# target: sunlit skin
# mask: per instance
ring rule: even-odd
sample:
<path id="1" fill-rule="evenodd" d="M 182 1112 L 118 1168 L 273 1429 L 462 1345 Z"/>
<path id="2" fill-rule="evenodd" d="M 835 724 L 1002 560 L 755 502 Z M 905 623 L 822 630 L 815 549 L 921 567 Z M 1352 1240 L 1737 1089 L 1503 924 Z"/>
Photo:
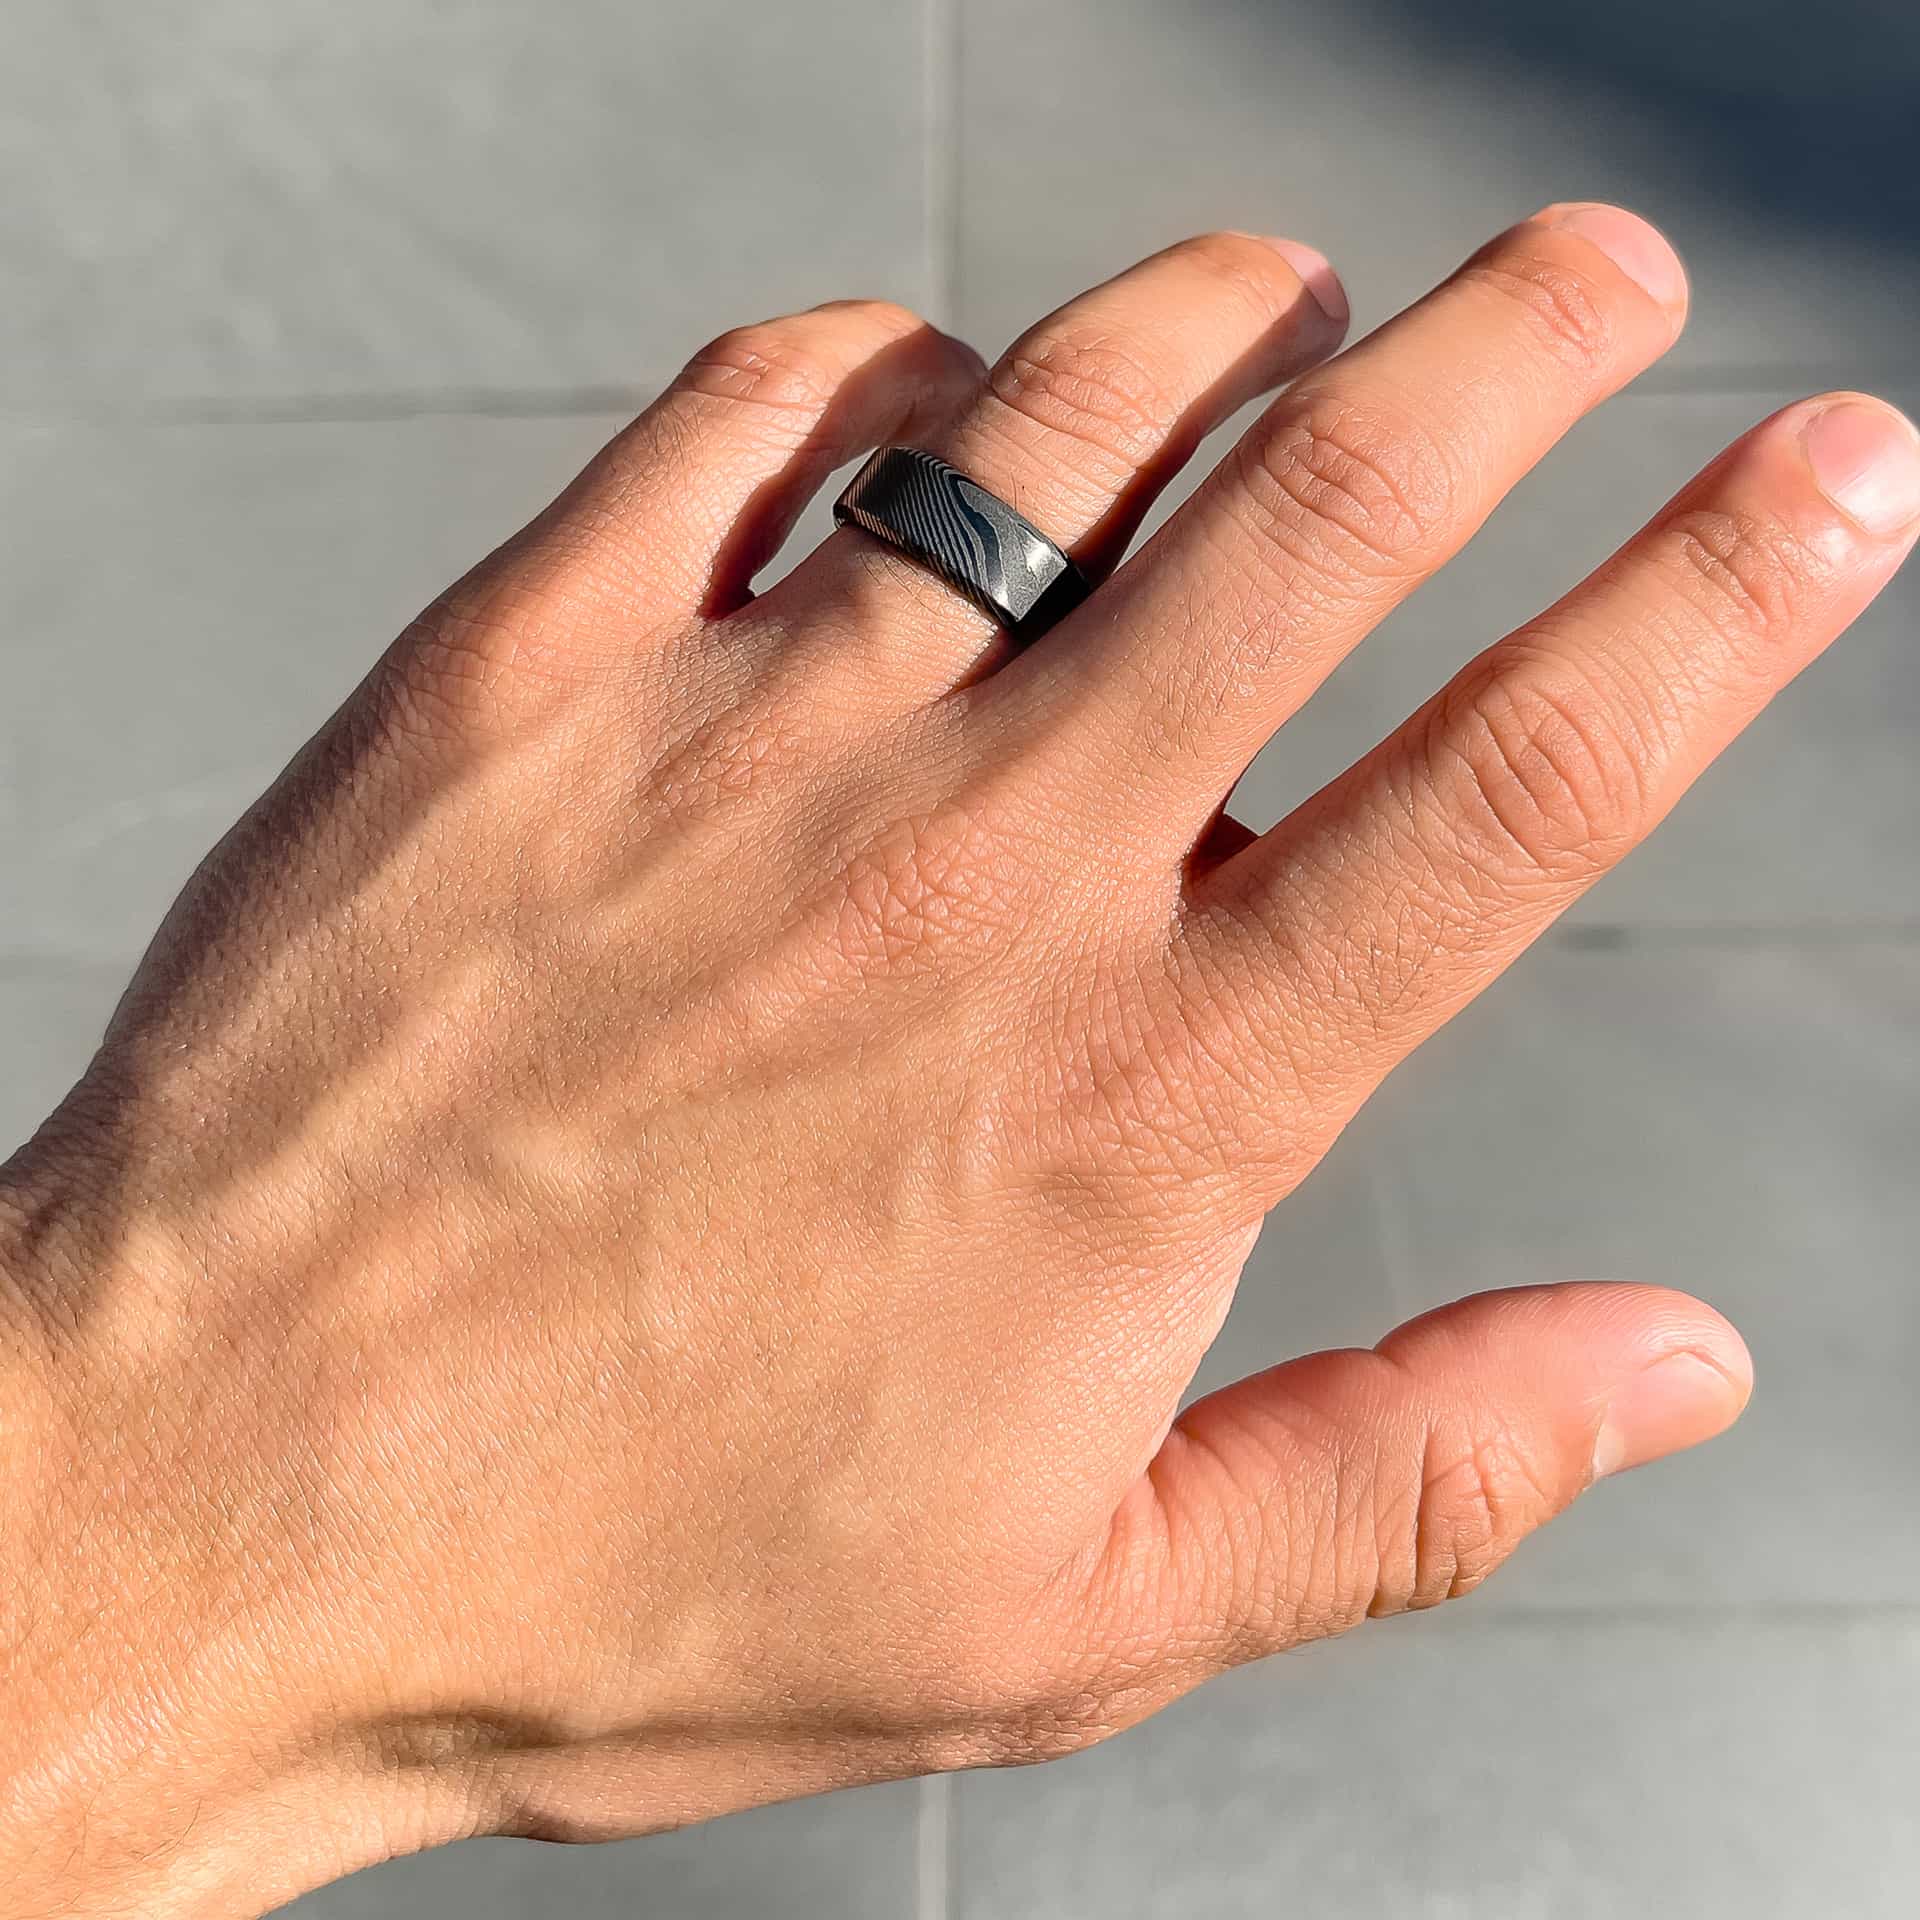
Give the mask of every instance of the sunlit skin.
<path id="1" fill-rule="evenodd" d="M 83 1082 L 0 1177 L 0 1524 L 0 1914 L 252 1915 L 368 1861 L 468 1834 L 633 1835 L 788 1796 L 929 1770 L 1045 1759 L 1091 1744 L 1233 1664 L 1467 1592 L 1593 1480 L 1719 1433 L 1749 1394 L 1745 1348 L 1708 1305 L 1651 1286 L 1554 1285 L 1463 1300 L 1359 1350 L 1293 1359 L 1176 1413 L 1257 1233 L 1380 1080 L 1651 830 L 1726 742 L 1886 584 L 1920 520 L 1920 443 L 1897 413 L 1862 396 L 1824 395 L 1757 425 L 1592 578 L 1484 654 L 1350 772 L 1262 836 L 1220 811 L 1242 767 L 1380 619 L 1456 551 L 1558 436 L 1672 345 L 1686 305 L 1680 266 L 1654 230 L 1618 210 L 1562 206 L 1503 233 L 1425 300 L 1342 354 L 1345 296 L 1307 248 L 1219 233 L 1162 252 L 1043 320 L 995 366 L 896 307 L 854 301 L 746 328 L 711 345 L 545 514 L 424 612 L 204 866 L 167 920 Z M 930 447 L 1030 515 L 1103 582 L 1081 611 L 1017 655 L 976 608 L 866 534 L 842 530 L 757 598 L 750 583 L 828 475 L 892 440 Z M 1272 390 L 1280 396 L 1157 536 L 1118 565 L 1150 501 L 1214 425 Z"/>

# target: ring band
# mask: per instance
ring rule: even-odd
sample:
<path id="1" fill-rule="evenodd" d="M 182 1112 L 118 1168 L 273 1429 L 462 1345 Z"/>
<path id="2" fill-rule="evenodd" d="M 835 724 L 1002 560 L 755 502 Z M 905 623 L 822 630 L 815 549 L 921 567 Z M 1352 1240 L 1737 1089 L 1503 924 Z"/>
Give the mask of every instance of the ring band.
<path id="1" fill-rule="evenodd" d="M 833 506 L 836 520 L 856 527 L 896 548 L 972 599 L 1001 624 L 1018 645 L 1029 644 L 1081 603 L 1092 589 L 1084 574 L 1052 540 L 1012 507 L 934 455 L 894 445 L 877 451 L 860 469 Z"/>

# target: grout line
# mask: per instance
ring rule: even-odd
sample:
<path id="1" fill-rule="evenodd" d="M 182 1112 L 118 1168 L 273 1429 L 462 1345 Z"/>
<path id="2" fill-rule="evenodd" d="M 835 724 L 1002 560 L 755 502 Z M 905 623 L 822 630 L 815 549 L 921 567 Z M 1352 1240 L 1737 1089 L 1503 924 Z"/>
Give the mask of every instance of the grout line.
<path id="1" fill-rule="evenodd" d="M 1654 367 L 1637 377 L 1626 391 L 1643 395 L 1731 397 L 1746 394 L 1771 397 L 1787 392 L 1812 392 L 1835 388 L 1889 392 L 1913 387 L 1920 379 L 1920 370 L 1908 364 L 1897 365 L 1823 362 L 1805 363 L 1785 362 L 1775 366 L 1764 363 L 1729 363 L 1725 365 Z"/>
<path id="2" fill-rule="evenodd" d="M 120 411 L 39 415 L 0 413 L 0 427 L 15 429 L 81 429 L 353 424 L 368 424 L 433 417 L 566 418 L 635 413 L 651 402 L 666 385 L 669 376 L 649 382 L 547 389 L 455 389 L 245 397 L 198 396 L 134 406 Z"/>
<path id="3" fill-rule="evenodd" d="M 657 397 L 672 375 L 649 380 L 548 388 L 455 388 L 245 396 L 191 395 L 106 410 L 0 410 L 0 431 L 287 425 L 368 424 L 438 417 L 558 419 L 636 413 Z M 925 0 L 929 10 L 926 83 L 929 130 L 925 170 L 927 307 L 936 324 L 951 327 L 958 318 L 961 219 L 957 176 L 959 93 L 955 0 Z M 1651 371 L 1635 382 L 1629 394 L 1649 398 L 1750 396 L 1770 404 L 1785 396 L 1840 386 L 1894 394 L 1920 386 L 1920 369 L 1787 365 Z"/>
<path id="4" fill-rule="evenodd" d="M 921 1779 L 917 1811 L 915 1920 L 947 1920 L 952 1908 L 951 1847 L 952 1776 L 938 1774 Z"/>
<path id="5" fill-rule="evenodd" d="M 43 950 L 31 948 L 0 951 L 0 984 L 49 978 L 66 979 L 77 973 L 96 973 L 125 981 L 130 978 L 138 964 L 142 947 L 116 954 L 80 951 L 51 947 Z"/>
<path id="6" fill-rule="evenodd" d="M 1556 928 L 1543 937 L 1542 946 L 1565 951 L 1600 952 L 1629 949 L 1830 948 L 1852 946 L 1908 946 L 1920 938 L 1920 919 L 1848 920 L 1789 922 L 1664 923 L 1594 922 Z"/>
<path id="7" fill-rule="evenodd" d="M 941 327 L 951 329 L 957 320 L 960 218 L 958 185 L 962 26 L 958 0 L 925 0 L 925 211 L 929 316 Z"/>
<path id="8" fill-rule="evenodd" d="M 1638 1602 L 1624 1600 L 1615 1604 L 1558 1606 L 1550 1603 L 1487 1604 L 1471 1617 L 1455 1614 L 1447 1621 L 1447 1631 L 1575 1626 L 1587 1628 L 1647 1625 L 1720 1629 L 1728 1625 L 1768 1628 L 1875 1626 L 1920 1626 L 1920 1604 L 1905 1602 L 1824 1602 L 1787 1600 L 1775 1603 L 1738 1604 L 1715 1602 Z M 1411 1621 L 1418 1614 L 1397 1616 Z"/>

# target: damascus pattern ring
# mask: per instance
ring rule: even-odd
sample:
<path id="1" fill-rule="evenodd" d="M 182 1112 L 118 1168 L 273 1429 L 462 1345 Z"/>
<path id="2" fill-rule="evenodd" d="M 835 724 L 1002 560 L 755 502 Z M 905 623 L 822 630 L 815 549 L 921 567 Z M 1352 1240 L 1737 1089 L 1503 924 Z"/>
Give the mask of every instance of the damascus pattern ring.
<path id="1" fill-rule="evenodd" d="M 1027 645 L 1081 603 L 1091 589 L 1088 580 L 1060 548 L 1015 509 L 942 460 L 918 450 L 895 446 L 879 450 L 862 466 L 835 504 L 834 517 L 894 547 L 976 602 L 1005 628 L 1016 644 Z"/>

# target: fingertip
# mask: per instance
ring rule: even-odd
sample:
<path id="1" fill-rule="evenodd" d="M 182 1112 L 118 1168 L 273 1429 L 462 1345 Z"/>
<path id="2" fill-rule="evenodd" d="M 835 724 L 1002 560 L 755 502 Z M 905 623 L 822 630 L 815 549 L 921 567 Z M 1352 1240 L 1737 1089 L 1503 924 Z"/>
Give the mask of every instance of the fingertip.
<path id="1" fill-rule="evenodd" d="M 1286 238 L 1265 236 L 1267 244 L 1291 266 L 1331 327 L 1343 336 L 1351 319 L 1350 303 L 1341 280 L 1324 254 L 1301 242 Z"/>
<path id="2" fill-rule="evenodd" d="M 1801 445 L 1815 481 L 1829 502 L 1870 535 L 1883 538 L 1909 532 L 1920 519 L 1920 433 L 1902 411 L 1872 395 L 1844 392 L 1821 396 L 1806 404 L 1799 427 Z"/>
<path id="3" fill-rule="evenodd" d="M 1754 1384 L 1751 1354 L 1738 1330 L 1711 1306 L 1685 1295 L 1650 1288 L 1656 1299 L 1640 1340 L 1607 1392 L 1592 1458 L 1593 1480 L 1625 1471 L 1711 1439 L 1732 1425 L 1747 1405 Z"/>
<path id="4" fill-rule="evenodd" d="M 935 329 L 947 344 L 955 359 L 965 370 L 968 378 L 976 385 L 984 385 L 990 371 L 990 364 L 982 352 L 970 341 L 943 329 Z"/>
<path id="5" fill-rule="evenodd" d="M 1622 272 L 1630 278 L 1674 319 L 1676 326 L 1688 308 L 1689 288 L 1686 270 L 1671 242 L 1647 220 L 1619 206 L 1592 202 L 1561 202 L 1548 206 L 1533 216 L 1533 223 L 1572 233 L 1596 247 Z"/>
<path id="6" fill-rule="evenodd" d="M 1708 1304 L 1675 1289 L 1620 1281 L 1578 1281 L 1497 1290 L 1470 1297 L 1405 1324 L 1381 1344 L 1381 1351 L 1434 1377 L 1489 1382 L 1480 1392 L 1509 1393 L 1520 1380 L 1564 1446 L 1592 1434 L 1589 1482 L 1708 1440 L 1734 1423 L 1752 1391 L 1753 1367 L 1745 1341 L 1728 1320 Z"/>

